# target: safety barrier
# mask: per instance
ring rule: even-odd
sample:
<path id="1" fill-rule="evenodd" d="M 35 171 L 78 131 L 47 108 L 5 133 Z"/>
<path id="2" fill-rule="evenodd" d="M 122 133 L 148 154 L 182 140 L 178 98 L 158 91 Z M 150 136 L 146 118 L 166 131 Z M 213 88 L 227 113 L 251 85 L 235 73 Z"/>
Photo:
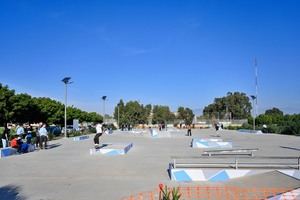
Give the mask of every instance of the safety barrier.
<path id="1" fill-rule="evenodd" d="M 181 195 L 179 199 L 190 200 L 263 200 L 261 199 L 268 200 L 300 200 L 300 193 L 299 189 L 293 188 L 247 188 L 228 186 L 187 186 L 185 187 L 178 187 L 179 193 Z M 158 188 L 154 190 L 146 192 L 141 192 L 121 199 L 123 200 L 163 200 L 162 195 L 161 189 Z M 175 188 L 169 188 L 169 191 L 171 191 Z M 173 199 L 171 195 L 169 199 Z"/>

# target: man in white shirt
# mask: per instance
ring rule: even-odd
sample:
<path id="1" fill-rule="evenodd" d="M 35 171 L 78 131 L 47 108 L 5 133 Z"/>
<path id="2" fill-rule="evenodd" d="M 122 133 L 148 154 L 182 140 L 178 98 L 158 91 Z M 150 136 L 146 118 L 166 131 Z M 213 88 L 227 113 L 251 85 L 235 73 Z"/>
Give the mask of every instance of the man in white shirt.
<path id="1" fill-rule="evenodd" d="M 22 137 L 24 133 L 24 129 L 22 125 L 17 125 L 16 132 L 16 133 L 18 136 L 18 137 L 22 138 Z"/>
<path id="2" fill-rule="evenodd" d="M 94 143 L 95 147 L 99 146 L 99 138 L 102 134 L 103 130 L 102 129 L 102 124 L 100 123 L 99 122 L 96 126 L 96 134 L 94 138 Z"/>
<path id="3" fill-rule="evenodd" d="M 41 128 L 39 129 L 40 141 L 40 145 L 41 149 L 45 148 L 45 149 L 47 148 L 48 134 L 46 127 L 46 124 L 43 124 Z"/>

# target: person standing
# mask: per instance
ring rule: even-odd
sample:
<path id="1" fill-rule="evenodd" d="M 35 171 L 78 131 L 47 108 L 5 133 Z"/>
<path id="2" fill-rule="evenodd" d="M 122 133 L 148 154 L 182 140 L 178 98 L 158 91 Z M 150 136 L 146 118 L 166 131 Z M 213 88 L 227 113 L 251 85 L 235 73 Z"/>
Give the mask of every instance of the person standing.
<path id="1" fill-rule="evenodd" d="M 43 124 L 39 131 L 40 137 L 40 146 L 42 150 L 44 148 L 45 149 L 47 148 L 48 134 L 46 127 L 46 124 Z"/>
<path id="2" fill-rule="evenodd" d="M 41 125 L 39 125 L 36 129 L 36 137 L 35 144 L 36 148 L 41 147 L 40 144 L 41 144 L 40 139 L 40 135 L 39 130 L 40 132 Z"/>
<path id="3" fill-rule="evenodd" d="M 16 133 L 18 136 L 19 137 L 22 139 L 24 132 L 24 130 L 23 125 L 20 125 L 18 124 L 16 129 Z"/>
<path id="4" fill-rule="evenodd" d="M 99 146 L 99 140 L 100 136 L 102 136 L 103 131 L 103 127 L 101 123 L 98 123 L 96 126 L 96 134 L 94 138 L 94 143 L 95 147 Z"/>
<path id="5" fill-rule="evenodd" d="M 187 136 L 192 136 L 191 127 L 190 123 L 187 127 Z"/>
<path id="6" fill-rule="evenodd" d="M 6 124 L 3 132 L 2 135 L 1 139 L 2 137 L 2 146 L 3 148 L 8 147 L 8 143 L 9 139 L 10 131 L 7 127 Z"/>

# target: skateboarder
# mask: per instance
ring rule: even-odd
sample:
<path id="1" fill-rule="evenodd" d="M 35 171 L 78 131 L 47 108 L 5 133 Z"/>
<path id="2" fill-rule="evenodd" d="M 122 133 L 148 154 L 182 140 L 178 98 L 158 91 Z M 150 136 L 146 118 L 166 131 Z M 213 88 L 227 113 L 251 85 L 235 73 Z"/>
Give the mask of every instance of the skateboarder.
<path id="1" fill-rule="evenodd" d="M 95 148 L 99 147 L 99 137 L 102 136 L 103 131 L 102 127 L 103 128 L 101 123 L 98 123 L 96 126 L 96 134 L 94 138 L 94 142 Z"/>

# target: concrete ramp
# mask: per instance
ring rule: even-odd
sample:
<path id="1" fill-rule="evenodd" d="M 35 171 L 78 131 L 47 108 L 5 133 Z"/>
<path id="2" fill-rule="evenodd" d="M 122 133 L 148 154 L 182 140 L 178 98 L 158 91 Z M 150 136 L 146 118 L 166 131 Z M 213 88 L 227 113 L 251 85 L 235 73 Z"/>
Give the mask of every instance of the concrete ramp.
<path id="1" fill-rule="evenodd" d="M 73 140 L 74 141 L 80 141 L 84 140 L 89 139 L 89 136 L 87 135 L 85 135 L 83 136 L 74 137 Z"/>
<path id="2" fill-rule="evenodd" d="M 150 132 L 151 139 L 152 138 L 166 138 L 171 137 L 171 133 L 167 131 L 163 130 L 162 131 L 158 131 L 154 129 L 153 128 Z"/>
<path id="3" fill-rule="evenodd" d="M 11 156 L 11 155 L 15 155 L 17 152 L 18 151 L 14 148 L 8 147 L 4 148 L 2 148 L 1 151 L 1 155 L 0 156 L 1 158 Z"/>
<path id="4" fill-rule="evenodd" d="M 226 182 L 232 180 L 237 179 L 243 183 L 244 183 L 245 177 L 250 177 L 254 175 L 257 175 L 254 177 L 260 177 L 258 178 L 253 178 L 258 182 L 263 181 L 265 180 L 260 180 L 265 176 L 270 179 L 272 178 L 268 174 L 275 174 L 273 173 L 279 174 L 287 179 L 299 180 L 297 181 L 300 185 L 300 181 L 296 175 L 300 172 L 297 170 L 286 170 L 286 173 L 292 174 L 293 176 L 281 173 L 279 170 L 263 170 L 241 169 L 207 169 L 179 168 L 170 168 L 171 180 L 182 182 L 204 181 L 215 182 Z M 274 182 L 278 183 L 278 180 L 274 181 Z"/>
<path id="5" fill-rule="evenodd" d="M 109 144 L 104 144 L 100 147 L 98 148 L 94 148 L 90 149 L 90 155 L 94 155 L 101 154 L 109 156 L 119 155 L 123 155 L 127 153 L 133 146 L 133 143 L 111 143 Z"/>
<path id="6" fill-rule="evenodd" d="M 201 148 L 205 149 L 210 148 L 219 148 L 217 149 L 224 148 L 232 148 L 232 143 L 230 142 L 223 142 L 222 139 L 210 138 L 212 139 L 204 139 L 194 138 L 192 141 L 192 147 L 195 148 Z"/>

